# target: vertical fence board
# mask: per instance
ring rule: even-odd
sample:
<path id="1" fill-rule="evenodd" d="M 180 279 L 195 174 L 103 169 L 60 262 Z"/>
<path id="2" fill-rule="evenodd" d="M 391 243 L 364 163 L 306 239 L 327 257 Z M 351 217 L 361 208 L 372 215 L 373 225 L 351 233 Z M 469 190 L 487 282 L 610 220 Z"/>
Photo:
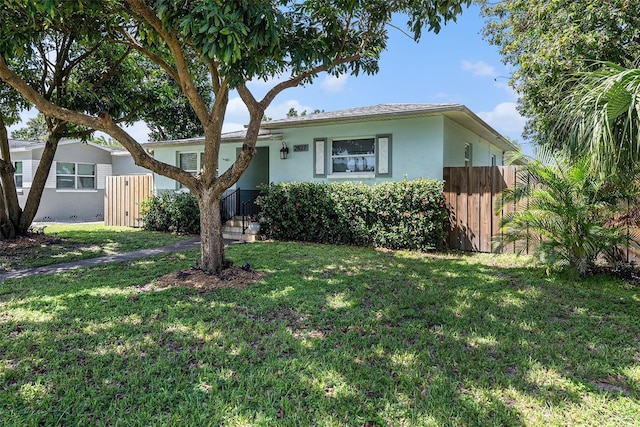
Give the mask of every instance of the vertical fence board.
<path id="1" fill-rule="evenodd" d="M 467 188 L 467 195 L 468 199 L 467 206 L 467 224 L 468 246 L 464 249 L 472 251 L 480 251 L 480 214 L 480 188 L 481 184 L 480 179 L 481 173 L 481 168 L 468 168 L 467 175 L 468 179 Z"/>
<path id="2" fill-rule="evenodd" d="M 480 186 L 480 208 L 479 215 L 480 227 L 479 232 L 480 240 L 479 251 L 484 252 L 491 252 L 493 212 L 492 207 L 492 201 L 493 197 L 491 189 L 492 167 L 485 167 L 480 172 L 481 179 Z"/>
<path id="3" fill-rule="evenodd" d="M 468 196 L 467 192 L 468 176 L 468 171 L 467 167 L 462 169 L 454 170 L 457 181 L 456 201 L 458 209 L 457 214 L 457 222 L 456 226 L 460 229 L 459 248 L 463 250 L 469 250 L 468 229 L 467 219 L 468 217 Z"/>

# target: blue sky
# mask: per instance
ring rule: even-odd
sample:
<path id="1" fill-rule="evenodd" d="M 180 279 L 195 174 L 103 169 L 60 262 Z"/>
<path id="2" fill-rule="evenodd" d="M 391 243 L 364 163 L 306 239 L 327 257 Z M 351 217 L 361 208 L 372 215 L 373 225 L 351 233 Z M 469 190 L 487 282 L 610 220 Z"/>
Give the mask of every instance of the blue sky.
<path id="1" fill-rule="evenodd" d="M 448 23 L 439 34 L 425 33 L 418 44 L 395 28 L 391 28 L 387 51 L 382 53 L 379 73 L 375 75 L 345 76 L 338 78 L 322 75 L 311 85 L 287 90 L 279 95 L 266 114 L 275 119 L 285 117 L 289 108 L 294 107 L 299 112 L 306 110 L 310 112 L 316 109 L 327 111 L 385 103 L 455 103 L 464 104 L 499 132 L 521 143 L 525 151 L 529 150 L 521 135 L 525 121 L 516 110 L 517 96 L 507 83 L 512 71 L 502 63 L 497 47 L 491 45 L 482 38 L 483 19 L 479 15 L 479 7 L 473 7 L 464 11 L 455 23 Z M 226 129 L 238 129 L 249 119 L 240 100 L 232 96 L 226 120 Z M 265 90 L 255 82 L 250 87 L 260 95 Z M 404 20 L 398 18 L 394 24 L 403 26 Z"/>
<path id="2" fill-rule="evenodd" d="M 338 78 L 322 75 L 310 85 L 286 90 L 277 97 L 267 111 L 267 115 L 274 119 L 283 118 L 292 106 L 299 112 L 305 110 L 310 112 L 316 109 L 327 111 L 385 103 L 455 103 L 464 104 L 499 132 L 517 141 L 522 145 L 525 152 L 531 152 L 530 148 L 521 135 L 525 120 L 516 111 L 517 96 L 507 85 L 511 70 L 502 63 L 497 49 L 481 37 L 483 22 L 477 7 L 470 7 L 460 15 L 457 22 L 446 25 L 439 34 L 425 33 L 418 44 L 397 29 L 389 28 L 390 38 L 386 52 L 382 53 L 379 73 L 375 75 L 345 76 Z M 237 94 L 232 93 L 224 127 L 224 131 L 241 130 L 248 121 L 248 114 Z M 143 124 L 126 129 L 139 141 L 147 141 L 147 129 Z M 250 88 L 258 98 L 269 89 L 274 82 L 261 83 L 249 83 Z M 400 17 L 393 22 L 404 29 L 404 19 Z M 25 118 L 34 116 L 36 112 L 29 112 Z"/>

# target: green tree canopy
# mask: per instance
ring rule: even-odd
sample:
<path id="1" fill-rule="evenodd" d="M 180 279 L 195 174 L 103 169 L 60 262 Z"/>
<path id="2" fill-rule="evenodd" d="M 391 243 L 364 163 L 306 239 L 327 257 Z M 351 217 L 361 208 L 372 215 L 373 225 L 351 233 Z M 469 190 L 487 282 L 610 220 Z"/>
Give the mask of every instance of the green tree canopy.
<path id="1" fill-rule="evenodd" d="M 530 119 L 526 130 L 527 134 L 542 143 L 548 142 L 545 137 L 554 119 L 552 108 L 563 100 L 571 87 L 566 82 L 572 74 L 590 69 L 595 61 L 608 61 L 621 65 L 629 65 L 640 57 L 640 10 L 635 3 L 628 0 L 594 0 L 587 2 L 568 0 L 512 0 L 495 2 L 483 1 L 483 12 L 487 19 L 484 34 L 491 43 L 499 47 L 504 62 L 515 70 L 511 82 L 520 96 L 519 111 Z"/>
<path id="2" fill-rule="evenodd" d="M 571 90 L 560 103 L 550 110 L 556 118 L 548 130 L 549 139 L 558 142 L 573 158 L 588 157 L 593 170 L 603 175 L 615 175 L 619 179 L 624 178 L 633 179 L 640 166 L 640 69 L 634 68 L 629 69 L 612 63 L 601 64 L 602 69 L 576 74 L 571 84 Z"/>
<path id="3" fill-rule="evenodd" d="M 108 43 L 100 29 L 113 29 L 113 22 L 104 19 L 103 10 L 93 2 L 64 1 L 59 4 L 49 1 L 21 1 L 7 0 L 0 4 L 0 52 L 0 60 L 25 87 L 40 100 L 51 103 L 66 111 L 79 111 L 93 115 L 112 114 L 117 122 L 128 123 L 135 121 L 141 106 L 149 103 L 144 97 L 144 70 L 138 67 L 134 59 L 138 52 L 130 46 L 120 43 Z M 0 238 L 26 233 L 37 211 L 60 138 L 87 138 L 94 132 L 94 128 L 70 120 L 63 115 L 52 115 L 41 109 L 42 118 L 28 124 L 28 129 L 16 135 L 21 138 L 44 140 L 45 144 L 23 208 L 19 205 L 13 176 L 13 166 L 4 124 L 0 136 L 0 180 L 2 187 L 0 206 Z M 12 121 L 17 120 L 17 112 L 28 103 L 24 90 L 13 87 L 10 94 L 20 92 L 20 98 L 2 99 L 2 112 L 9 110 Z M 2 82 L 0 90 L 4 91 L 7 85 Z M 55 13 L 50 9 L 55 6 Z"/>
<path id="4" fill-rule="evenodd" d="M 42 142 L 46 141 L 49 135 L 49 130 L 44 116 L 39 112 L 36 117 L 27 120 L 25 126 L 12 132 L 10 138 L 22 140 L 40 141 Z"/>

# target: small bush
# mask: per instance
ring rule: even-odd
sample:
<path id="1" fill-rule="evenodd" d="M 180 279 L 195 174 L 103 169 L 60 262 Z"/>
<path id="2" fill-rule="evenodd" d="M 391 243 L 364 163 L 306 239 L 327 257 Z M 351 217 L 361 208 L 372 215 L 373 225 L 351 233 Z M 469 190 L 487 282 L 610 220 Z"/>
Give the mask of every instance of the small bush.
<path id="1" fill-rule="evenodd" d="M 144 223 L 143 228 L 149 231 L 158 231 L 185 234 L 200 234 L 200 216 L 199 209 L 196 198 L 190 193 L 182 193 L 164 192 L 142 202 L 141 209 L 141 219 Z"/>
<path id="2" fill-rule="evenodd" d="M 424 250 L 441 247 L 444 237 L 444 224 L 448 215 L 445 207 L 442 181 L 420 179 L 411 181 L 387 182 L 371 186 L 360 183 L 334 183 L 330 184 L 308 183 L 279 183 L 265 187 L 258 201 L 262 208 L 262 231 L 267 237 L 277 239 L 383 247 L 387 248 Z"/>

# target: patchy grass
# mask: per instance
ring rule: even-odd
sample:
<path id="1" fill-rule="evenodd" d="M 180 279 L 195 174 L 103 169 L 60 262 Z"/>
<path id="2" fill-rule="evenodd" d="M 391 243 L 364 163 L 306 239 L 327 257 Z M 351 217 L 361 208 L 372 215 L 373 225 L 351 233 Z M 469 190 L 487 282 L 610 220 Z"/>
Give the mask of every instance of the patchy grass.
<path id="1" fill-rule="evenodd" d="M 509 256 L 426 254 L 292 243 L 260 243 L 228 247 L 228 255 L 239 264 L 249 263 L 266 274 L 263 280 L 242 290 L 227 288 L 204 292 L 191 288 L 152 289 L 153 278 L 190 266 L 197 254 L 192 252 L 88 269 L 56 275 L 12 280 L 0 284 L 0 425 L 110 425 L 353 426 L 526 425 L 636 425 L 640 415 L 640 289 L 600 275 L 579 283 L 563 276 L 549 276 L 522 258 Z"/>
<path id="2" fill-rule="evenodd" d="M 125 227 L 115 227 L 91 224 L 56 224 L 48 226 L 45 230 L 45 235 L 34 234 L 28 237 L 11 241 L 0 242 L 0 270 L 9 269 L 36 267 L 97 257 L 112 254 L 156 247 L 167 245 L 190 238 L 190 236 L 180 236 L 164 233 L 144 231 L 140 229 Z"/>

